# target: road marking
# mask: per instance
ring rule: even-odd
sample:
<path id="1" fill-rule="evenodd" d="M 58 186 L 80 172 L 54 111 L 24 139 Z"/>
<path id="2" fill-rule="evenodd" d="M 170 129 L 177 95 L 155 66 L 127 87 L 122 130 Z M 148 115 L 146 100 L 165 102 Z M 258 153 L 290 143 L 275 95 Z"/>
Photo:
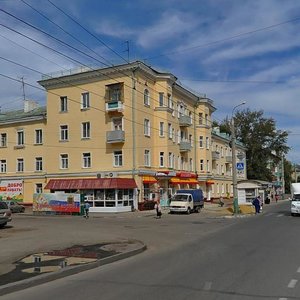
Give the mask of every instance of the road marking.
<path id="1" fill-rule="evenodd" d="M 212 282 L 205 282 L 204 286 L 204 290 L 207 290 L 205 291 L 211 290 Z"/>
<path id="2" fill-rule="evenodd" d="M 279 300 L 288 300 L 288 298 L 279 298 Z"/>
<path id="3" fill-rule="evenodd" d="M 283 217 L 284 215 L 285 214 L 281 214 L 277 215 L 277 217 Z"/>
<path id="4" fill-rule="evenodd" d="M 293 279 L 289 282 L 288 287 L 289 288 L 294 288 L 296 285 L 298 281 L 299 280 Z"/>
<path id="5" fill-rule="evenodd" d="M 297 273 L 300 273 L 300 266 L 297 270 Z"/>
<path id="6" fill-rule="evenodd" d="M 264 215 L 268 217 L 273 215 L 273 213 L 266 213 L 268 214 Z"/>

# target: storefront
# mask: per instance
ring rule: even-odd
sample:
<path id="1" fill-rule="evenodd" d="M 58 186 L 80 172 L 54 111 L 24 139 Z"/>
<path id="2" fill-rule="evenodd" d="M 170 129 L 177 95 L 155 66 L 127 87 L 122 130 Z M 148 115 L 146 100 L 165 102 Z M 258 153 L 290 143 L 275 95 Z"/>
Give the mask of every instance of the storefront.
<path id="1" fill-rule="evenodd" d="M 189 189 L 198 188 L 199 183 L 197 179 L 197 175 L 193 173 L 189 172 L 162 171 L 161 171 L 159 171 L 152 175 L 142 176 L 143 187 L 142 192 L 142 202 L 153 202 L 159 200 L 162 207 L 163 206 L 168 206 L 171 198 L 173 194 L 175 194 L 178 189 Z"/>
<path id="2" fill-rule="evenodd" d="M 84 201 L 87 201 L 91 205 L 90 212 L 121 212 L 130 211 L 134 208 L 137 209 L 137 186 L 135 180 L 130 178 L 91 178 L 89 179 L 86 178 L 82 179 L 51 179 L 44 188 L 51 191 L 51 193 L 61 191 L 68 193 L 78 193 L 84 196 Z"/>

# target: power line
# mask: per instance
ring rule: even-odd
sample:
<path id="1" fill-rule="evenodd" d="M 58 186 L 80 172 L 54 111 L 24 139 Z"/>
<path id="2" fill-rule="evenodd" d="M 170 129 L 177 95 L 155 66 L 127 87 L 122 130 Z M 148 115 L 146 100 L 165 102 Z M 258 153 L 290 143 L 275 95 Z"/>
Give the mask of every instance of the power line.
<path id="1" fill-rule="evenodd" d="M 87 29 L 76 20 L 59 7 L 52 2 L 53 1 L 48 0 L 49 4 L 50 3 L 58 10 L 70 19 L 79 26 L 85 31 L 92 36 L 99 42 L 114 53 L 116 55 L 120 58 L 127 63 L 126 59 L 125 59 L 118 53 L 95 35 Z"/>
<path id="2" fill-rule="evenodd" d="M 292 19 L 282 22 L 268 26 L 260 28 L 246 32 L 240 33 L 233 36 L 215 41 L 210 42 L 205 44 L 189 47 L 181 50 L 169 52 L 167 53 L 162 53 L 162 54 L 146 58 L 144 58 L 144 60 L 155 59 L 161 57 L 166 56 L 183 53 L 184 52 L 193 50 L 199 48 L 203 48 L 207 47 L 221 43 L 231 40 L 235 39 L 248 35 L 255 34 L 255 33 L 267 30 L 284 25 L 289 23 L 296 22 L 300 20 L 300 16 L 296 18 Z"/>
<path id="3" fill-rule="evenodd" d="M 24 34 L 5 25 L 0 23 L 0 25 L 30 40 L 40 45 L 45 47 L 50 50 L 55 52 L 71 61 L 74 61 L 80 65 L 82 65 L 87 67 L 89 67 L 78 60 L 71 57 L 59 51 L 40 42 Z M 34 29 L 39 31 L 47 35 L 64 44 L 77 51 L 80 51 L 82 54 L 87 55 L 81 51 L 71 46 L 47 33 L 32 25 L 16 17 L 9 13 L 8 14 L 15 18 L 17 18 L 20 22 L 24 23 L 29 26 L 34 28 Z M 109 78 L 114 80 L 118 83 L 120 83 L 120 82 L 113 78 L 108 76 L 109 75 L 104 75 Z M 153 99 L 154 102 L 158 102 L 158 100 Z M 131 77 L 124 73 L 127 77 L 131 78 Z M 29 68 L 30 70 L 34 71 L 36 71 L 31 68 Z M 94 59 L 98 62 L 98 60 L 92 57 Z M 127 87 L 131 88 L 133 87 L 129 86 Z M 97 71 L 99 70 L 95 70 L 93 71 Z M 209 122 L 213 122 L 211 121 L 209 120 Z M 99 62 L 102 63 L 103 65 L 103 62 Z M 99 74 L 103 75 L 100 73 L 99 73 Z"/>

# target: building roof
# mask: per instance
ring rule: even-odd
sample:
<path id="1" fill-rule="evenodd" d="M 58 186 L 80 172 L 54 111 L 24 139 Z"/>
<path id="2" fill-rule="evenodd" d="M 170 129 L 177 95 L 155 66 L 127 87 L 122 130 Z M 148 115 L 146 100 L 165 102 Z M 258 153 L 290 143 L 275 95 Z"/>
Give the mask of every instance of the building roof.
<path id="1" fill-rule="evenodd" d="M 28 112 L 24 112 L 24 110 L 16 110 L 3 113 L 0 113 L 0 125 L 5 124 L 7 124 L 19 122 L 26 122 L 39 120 L 44 119 L 46 119 L 46 107 L 39 107 L 37 108 L 32 110 Z"/>

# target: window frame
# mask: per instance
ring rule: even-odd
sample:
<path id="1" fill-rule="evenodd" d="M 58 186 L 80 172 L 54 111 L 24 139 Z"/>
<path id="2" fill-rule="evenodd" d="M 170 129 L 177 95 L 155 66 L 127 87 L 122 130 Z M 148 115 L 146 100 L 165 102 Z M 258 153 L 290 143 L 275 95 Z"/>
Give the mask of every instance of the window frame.
<path id="1" fill-rule="evenodd" d="M 91 153 L 89 152 L 85 152 L 83 153 L 82 154 L 82 167 L 85 168 L 91 168 L 92 163 L 91 162 Z"/>
<path id="2" fill-rule="evenodd" d="M 90 93 L 88 92 L 84 92 L 82 93 L 81 94 L 81 110 L 85 110 L 90 108 Z"/>

